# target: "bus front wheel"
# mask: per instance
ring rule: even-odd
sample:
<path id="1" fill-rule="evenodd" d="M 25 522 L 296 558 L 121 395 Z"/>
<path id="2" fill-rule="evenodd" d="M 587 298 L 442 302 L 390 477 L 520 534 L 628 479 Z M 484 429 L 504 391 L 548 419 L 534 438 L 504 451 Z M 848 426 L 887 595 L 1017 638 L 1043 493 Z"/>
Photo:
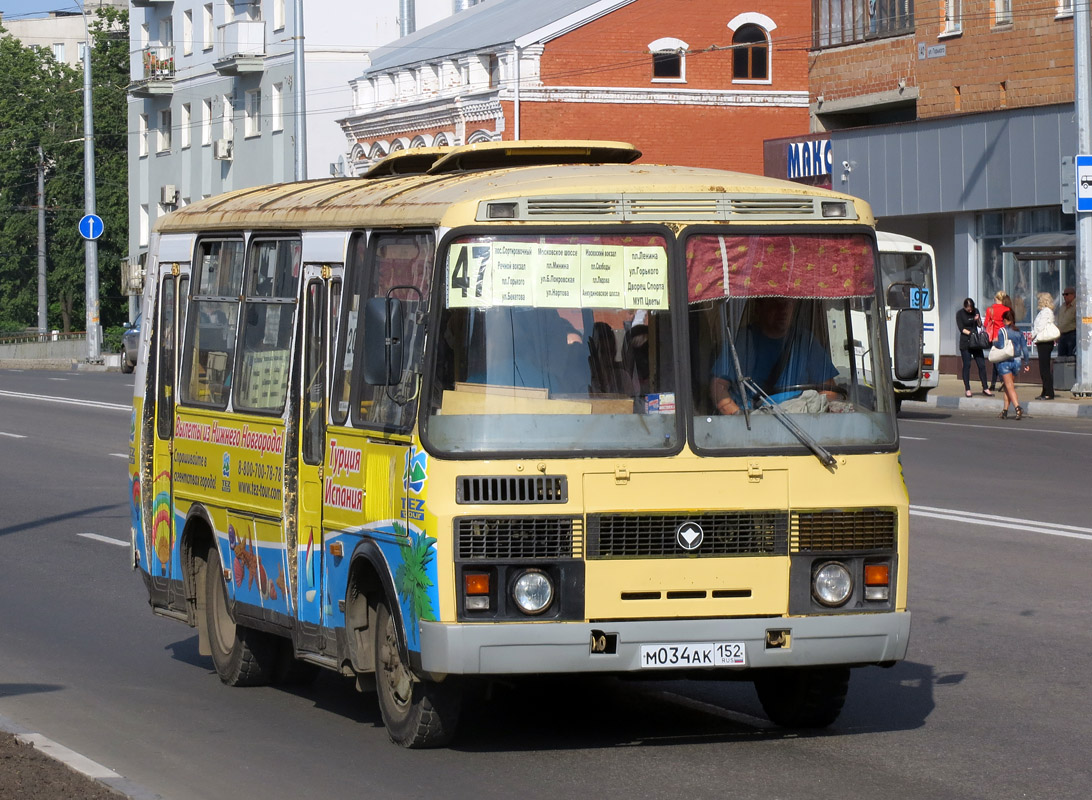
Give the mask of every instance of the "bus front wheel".
<path id="1" fill-rule="evenodd" d="M 849 667 L 825 667 L 819 668 L 779 669 L 770 670 L 755 678 L 754 683 L 761 705 L 772 722 L 785 728 L 824 728 L 833 723 L 840 714 L 847 695 L 850 673 Z"/>
<path id="2" fill-rule="evenodd" d="M 453 678 L 440 682 L 416 678 L 402 658 L 395 619 L 384 601 L 377 607 L 374 644 L 375 678 L 379 705 L 383 721 L 392 741 L 408 748 L 426 748 L 446 745 L 454 735 L 461 703 L 461 693 Z"/>
<path id="3" fill-rule="evenodd" d="M 223 683 L 232 686 L 254 686 L 267 684 L 272 676 L 278 653 L 276 637 L 236 624 L 228 606 L 226 587 L 218 549 L 214 544 L 209 551 L 205 584 L 205 621 L 212 658 L 217 673 Z"/>

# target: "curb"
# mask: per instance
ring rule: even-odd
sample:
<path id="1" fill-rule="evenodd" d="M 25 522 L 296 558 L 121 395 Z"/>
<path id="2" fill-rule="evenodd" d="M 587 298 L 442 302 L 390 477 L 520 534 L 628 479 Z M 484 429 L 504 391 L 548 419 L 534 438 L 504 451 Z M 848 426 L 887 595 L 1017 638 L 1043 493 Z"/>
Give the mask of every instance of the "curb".
<path id="1" fill-rule="evenodd" d="M 143 787 L 102 765 L 40 734 L 33 732 L 0 714 L 0 731 L 14 735 L 16 739 L 22 743 L 33 747 L 40 752 L 90 779 L 98 782 L 123 797 L 133 800 L 163 800 L 162 796 Z"/>
<path id="2" fill-rule="evenodd" d="M 901 405 L 906 410 L 953 409 L 975 412 L 1000 413 L 1003 403 L 999 399 L 979 397 L 970 397 L 929 396 L 925 401 L 904 400 Z M 1031 400 L 1023 404 L 1027 416 L 1077 418 L 1092 418 L 1092 405 L 1055 399 L 1050 401 Z"/>

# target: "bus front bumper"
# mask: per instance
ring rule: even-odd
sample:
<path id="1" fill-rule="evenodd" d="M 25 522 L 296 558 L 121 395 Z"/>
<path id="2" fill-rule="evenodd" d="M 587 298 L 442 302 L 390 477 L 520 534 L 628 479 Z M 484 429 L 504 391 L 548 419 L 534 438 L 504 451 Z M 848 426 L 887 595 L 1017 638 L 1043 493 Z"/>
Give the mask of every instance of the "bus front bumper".
<path id="1" fill-rule="evenodd" d="M 492 675 L 544 673 L 611 673 L 653 671 L 642 666 L 642 646 L 702 643 L 745 643 L 746 666 L 718 668 L 731 670 L 828 665 L 862 665 L 896 661 L 905 658 L 911 623 L 910 612 L 782 618 L 614 621 L 597 623 L 574 622 L 449 624 L 421 621 L 420 671 L 431 674 Z M 610 642 L 615 652 L 593 652 L 593 636 Z M 774 642 L 781 631 L 789 632 L 784 646 L 769 646 L 768 632 L 774 632 Z"/>

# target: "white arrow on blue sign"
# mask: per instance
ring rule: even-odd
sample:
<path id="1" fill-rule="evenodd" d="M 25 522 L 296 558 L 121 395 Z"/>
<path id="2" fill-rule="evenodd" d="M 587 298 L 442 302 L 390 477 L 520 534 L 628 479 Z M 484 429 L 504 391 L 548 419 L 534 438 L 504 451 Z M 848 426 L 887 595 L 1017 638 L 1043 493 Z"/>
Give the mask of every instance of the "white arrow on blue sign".
<path id="1" fill-rule="evenodd" d="M 1076 211 L 1081 212 L 1092 211 L 1092 155 L 1077 155 L 1075 159 L 1076 173 L 1076 196 L 1077 202 Z"/>
<path id="2" fill-rule="evenodd" d="M 78 224 L 78 229 L 80 234 L 84 239 L 91 240 L 96 240 L 104 233 L 104 225 L 102 220 L 99 216 L 92 214 L 87 214 L 81 218 Z"/>

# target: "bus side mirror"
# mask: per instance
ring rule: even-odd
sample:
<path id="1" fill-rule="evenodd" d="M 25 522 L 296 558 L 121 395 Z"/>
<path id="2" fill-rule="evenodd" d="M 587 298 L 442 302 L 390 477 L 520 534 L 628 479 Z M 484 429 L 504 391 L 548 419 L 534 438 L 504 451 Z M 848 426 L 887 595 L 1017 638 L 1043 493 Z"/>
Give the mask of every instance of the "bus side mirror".
<path id="1" fill-rule="evenodd" d="M 373 297 L 366 301 L 364 312 L 364 359 L 363 363 L 364 379 L 367 384 L 388 386 L 400 383 L 403 369 L 403 303 L 399 299 L 387 297 Z"/>
<path id="2" fill-rule="evenodd" d="M 905 382 L 915 382 L 920 379 L 923 335 L 923 312 L 919 309 L 902 309 L 897 312 L 894 333 L 892 355 L 895 380 Z"/>

